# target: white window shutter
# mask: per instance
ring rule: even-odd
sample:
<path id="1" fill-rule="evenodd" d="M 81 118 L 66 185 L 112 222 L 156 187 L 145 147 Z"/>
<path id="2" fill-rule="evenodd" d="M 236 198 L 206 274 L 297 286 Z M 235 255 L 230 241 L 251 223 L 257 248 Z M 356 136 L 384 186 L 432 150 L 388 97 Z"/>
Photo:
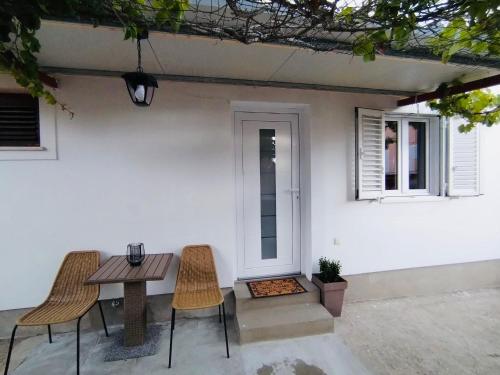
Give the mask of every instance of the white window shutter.
<path id="1" fill-rule="evenodd" d="M 448 153 L 449 157 L 448 174 L 448 196 L 476 196 L 480 194 L 480 170 L 479 135 L 480 131 L 478 125 L 468 133 L 460 133 L 459 130 L 461 123 L 458 119 L 454 118 L 449 120 L 449 148 Z"/>
<path id="2" fill-rule="evenodd" d="M 385 139 L 384 112 L 380 110 L 357 108 L 357 199 L 361 200 L 368 199 L 376 199 L 382 197 L 385 189 L 385 165 L 384 161 Z"/>

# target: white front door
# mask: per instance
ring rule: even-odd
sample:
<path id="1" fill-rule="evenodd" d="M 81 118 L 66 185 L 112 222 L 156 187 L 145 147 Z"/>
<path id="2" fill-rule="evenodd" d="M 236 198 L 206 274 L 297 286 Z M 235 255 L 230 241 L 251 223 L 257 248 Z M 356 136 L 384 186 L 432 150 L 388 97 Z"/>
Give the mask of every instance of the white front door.
<path id="1" fill-rule="evenodd" d="M 239 180 L 240 212 L 240 250 L 238 258 L 239 278 L 247 278 L 300 273 L 300 216 L 298 114 L 289 114 L 235 112 L 237 142 L 239 143 L 238 151 L 242 155 L 237 155 Z"/>

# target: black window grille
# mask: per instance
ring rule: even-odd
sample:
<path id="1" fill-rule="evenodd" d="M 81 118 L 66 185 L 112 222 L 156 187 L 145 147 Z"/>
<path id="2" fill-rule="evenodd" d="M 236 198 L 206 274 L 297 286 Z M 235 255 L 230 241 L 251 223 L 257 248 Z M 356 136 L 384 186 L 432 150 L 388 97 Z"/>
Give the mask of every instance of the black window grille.
<path id="1" fill-rule="evenodd" d="M 27 94 L 8 94 L 4 93 L 0 95 L 0 147 L 40 147 L 39 113 L 38 98 L 34 98 Z"/>

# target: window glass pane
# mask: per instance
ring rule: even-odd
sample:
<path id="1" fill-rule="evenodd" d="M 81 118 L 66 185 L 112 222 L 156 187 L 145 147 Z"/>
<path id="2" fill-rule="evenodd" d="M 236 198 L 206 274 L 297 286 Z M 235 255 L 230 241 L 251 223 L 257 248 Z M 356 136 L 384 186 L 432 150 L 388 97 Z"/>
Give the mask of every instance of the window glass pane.
<path id="1" fill-rule="evenodd" d="M 260 145 L 260 178 L 261 200 L 261 255 L 262 259 L 273 259 L 277 258 L 276 225 L 276 170 L 275 129 L 259 129 Z"/>
<path id="2" fill-rule="evenodd" d="M 409 148 L 409 189 L 426 189 L 426 123 L 422 122 L 410 121 L 408 126 Z"/>
<path id="3" fill-rule="evenodd" d="M 386 121 L 385 126 L 385 190 L 398 190 L 398 121 Z"/>

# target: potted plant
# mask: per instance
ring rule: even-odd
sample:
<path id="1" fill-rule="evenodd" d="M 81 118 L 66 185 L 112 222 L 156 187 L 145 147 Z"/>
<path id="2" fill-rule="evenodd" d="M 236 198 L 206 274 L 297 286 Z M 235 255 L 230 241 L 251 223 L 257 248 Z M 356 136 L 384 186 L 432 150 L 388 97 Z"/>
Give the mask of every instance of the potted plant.
<path id="1" fill-rule="evenodd" d="M 347 281 L 340 276 L 341 266 L 340 261 L 336 260 L 329 260 L 322 256 L 319 260 L 320 272 L 312 275 L 312 281 L 320 288 L 321 296 L 321 302 L 330 313 L 335 317 L 341 316 L 343 302 L 344 292 L 347 287 Z"/>

